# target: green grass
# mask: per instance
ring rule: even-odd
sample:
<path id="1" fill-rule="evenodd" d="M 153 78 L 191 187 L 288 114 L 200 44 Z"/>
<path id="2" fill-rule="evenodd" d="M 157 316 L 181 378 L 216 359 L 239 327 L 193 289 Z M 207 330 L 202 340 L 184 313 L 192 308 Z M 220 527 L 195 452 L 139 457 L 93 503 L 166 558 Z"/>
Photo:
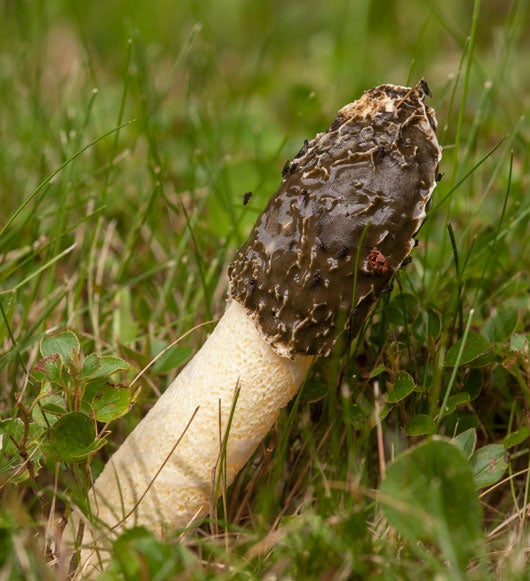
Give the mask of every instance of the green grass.
<path id="1" fill-rule="evenodd" d="M 226 290 L 225 268 L 280 180 L 282 164 L 296 153 L 304 140 L 327 127 L 340 107 L 381 82 L 412 83 L 425 76 L 432 90 L 444 153 L 440 182 L 412 264 L 399 274 L 399 284 L 379 305 L 346 357 L 318 361 L 301 393 L 280 418 L 277 427 L 219 504 L 218 521 L 160 543 L 143 530 L 132 530 L 117 541 L 108 578 L 140 578 L 140 568 L 155 579 L 185 578 L 410 579 L 527 579 L 528 545 L 530 374 L 528 146 L 528 3 L 524 0 L 471 2 L 422 0 L 298 2 L 188 1 L 80 3 L 55 0 L 44 2 L 0 2 L 0 208 L 0 410 L 3 434 L 0 462 L 0 578 L 51 579 L 66 574 L 47 565 L 54 553 L 51 523 L 89 488 L 84 464 L 57 463 L 45 452 L 46 433 L 29 410 L 44 381 L 34 375 L 41 339 L 53 329 L 71 329 L 79 338 L 84 355 L 119 356 L 132 366 L 119 379 L 128 383 L 159 352 L 197 324 L 221 316 Z M 212 328 L 205 324 L 184 337 L 175 349 L 142 375 L 135 408 L 112 424 L 108 442 L 88 463 L 94 476 Z M 418 479 L 430 493 L 410 498 L 400 483 L 404 473 Z M 432 434 L 456 440 L 441 448 Z M 241 201 L 246 191 L 254 192 L 248 206 Z"/>

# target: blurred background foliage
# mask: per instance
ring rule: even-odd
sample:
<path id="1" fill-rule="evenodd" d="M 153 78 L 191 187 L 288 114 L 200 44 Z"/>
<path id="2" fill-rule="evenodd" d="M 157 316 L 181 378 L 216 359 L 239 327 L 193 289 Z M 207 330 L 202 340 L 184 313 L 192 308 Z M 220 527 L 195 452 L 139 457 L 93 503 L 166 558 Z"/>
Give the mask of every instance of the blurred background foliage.
<path id="1" fill-rule="evenodd" d="M 473 2 L 416 0 L 299 2 L 195 1 L 143 3 L 138 1 L 95 3 L 51 0 L 46 2 L 4 0 L 1 4 L 2 28 L 0 74 L 0 93 L 8 113 L 0 120 L 3 139 L 0 178 L 6 189 L 2 200 L 5 213 L 12 212 L 23 196 L 82 143 L 112 128 L 119 121 L 135 120 L 134 124 L 121 132 L 117 149 L 110 137 L 92 151 L 94 172 L 83 177 L 84 200 L 102 201 L 124 220 L 123 205 L 145 203 L 152 180 L 161 175 L 178 191 L 193 191 L 206 185 L 213 190 L 208 228 L 216 238 L 234 227 L 234 196 L 252 188 L 261 206 L 278 184 L 277 174 L 269 171 L 295 152 L 301 141 L 329 124 L 337 109 L 367 88 L 385 82 L 407 84 L 424 77 L 430 82 L 442 126 L 449 121 L 447 94 L 459 74 L 468 39 L 473 8 Z M 479 134 L 498 139 L 513 129 L 522 113 L 529 82 L 528 67 L 524 66 L 528 12 L 526 2 L 493 0 L 482 3 L 475 41 L 471 88 L 466 105 L 470 119 L 484 97 L 484 83 L 493 83 L 481 122 L 486 126 Z M 110 152 L 119 155 L 115 163 L 134 165 L 133 170 L 121 173 L 126 182 L 110 183 L 105 168 Z M 444 133 L 446 145 L 453 141 L 456 124 L 452 119 Z M 245 232 L 236 227 L 236 243 L 240 242 Z M 105 188 L 97 178 L 104 174 Z"/>
<path id="2" fill-rule="evenodd" d="M 194 1 L 144 3 L 139 1 L 94 3 L 59 0 L 3 0 L 0 4 L 2 34 L 0 40 L 0 96 L 2 100 L 0 163 L 1 200 L 4 216 L 9 216 L 40 181 L 86 144 L 119 125 L 133 121 L 117 133 L 101 140 L 36 197 L 33 203 L 11 225 L 2 250 L 16 249 L 21 238 L 35 241 L 44 235 L 49 239 L 93 211 L 103 211 L 123 238 L 129 236 L 128 252 L 132 253 L 132 233 L 148 222 L 159 243 L 169 252 L 167 243 L 179 246 L 175 233 L 182 225 L 168 210 L 193 199 L 199 208 L 208 203 L 207 212 L 198 212 L 196 228 L 201 234 L 196 251 L 208 260 L 225 261 L 224 249 L 233 249 L 243 241 L 257 213 L 277 187 L 283 162 L 297 152 L 303 140 L 328 127 L 339 107 L 357 97 L 365 89 L 386 82 L 406 85 L 425 76 L 431 87 L 440 122 L 442 143 L 447 147 L 443 169 L 451 184 L 458 176 L 451 155 L 463 155 L 452 147 L 458 127 L 458 105 L 462 89 L 474 6 L 473 2 L 416 0 L 299 2 Z M 465 156 L 486 150 L 515 129 L 528 106 L 529 71 L 525 64 L 529 18 L 526 1 L 493 0 L 482 3 L 474 43 L 462 121 L 469 130 Z M 253 203 L 242 210 L 240 198 L 248 190 L 254 193 Z M 526 147 L 527 134 L 518 135 L 513 146 Z M 122 281 L 129 263 L 126 255 L 118 274 Z M 58 243 L 50 245 L 48 258 L 58 250 Z M 41 220 L 30 219 L 39 211 Z"/>

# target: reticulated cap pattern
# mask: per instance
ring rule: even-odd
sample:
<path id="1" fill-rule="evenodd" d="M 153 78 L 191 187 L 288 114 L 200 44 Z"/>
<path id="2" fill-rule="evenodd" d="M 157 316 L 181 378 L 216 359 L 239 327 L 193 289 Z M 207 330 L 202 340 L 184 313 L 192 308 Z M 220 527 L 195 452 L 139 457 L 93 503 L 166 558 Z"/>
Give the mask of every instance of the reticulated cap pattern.
<path id="1" fill-rule="evenodd" d="M 428 204 L 435 185 L 441 150 L 436 137 L 436 120 L 434 110 L 424 103 L 428 85 L 422 81 L 413 88 L 383 85 L 364 93 L 358 100 L 343 107 L 327 131 L 306 142 L 294 160 L 285 166 L 281 185 L 258 219 L 247 241 L 237 253 L 229 268 L 230 296 L 243 306 L 278 354 L 290 357 L 300 354 L 328 356 L 340 332 L 348 329 L 350 338 L 355 335 L 378 297 L 386 291 L 393 276 L 415 245 L 415 237 L 425 217 Z"/>

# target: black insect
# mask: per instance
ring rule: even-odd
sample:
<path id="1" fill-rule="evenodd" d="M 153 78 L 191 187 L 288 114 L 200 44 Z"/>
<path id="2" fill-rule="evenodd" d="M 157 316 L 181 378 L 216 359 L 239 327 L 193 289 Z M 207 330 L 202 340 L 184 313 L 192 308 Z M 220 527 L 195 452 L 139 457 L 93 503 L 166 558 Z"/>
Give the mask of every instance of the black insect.
<path id="1" fill-rule="evenodd" d="M 307 203 L 309 193 L 307 189 L 302 189 L 299 195 L 297 202 L 298 206 L 301 207 L 302 205 Z"/>
<path id="2" fill-rule="evenodd" d="M 437 173 L 436 176 L 436 181 L 439 182 L 442 180 L 444 174 L 442 173 Z"/>
<path id="3" fill-rule="evenodd" d="M 250 190 L 243 195 L 243 205 L 247 205 L 253 194 Z"/>
<path id="4" fill-rule="evenodd" d="M 412 256 L 408 256 L 402 261 L 401 265 L 401 269 L 402 268 L 406 266 L 412 262 Z"/>
<path id="5" fill-rule="evenodd" d="M 312 276 L 309 282 L 308 286 L 311 288 L 320 285 L 321 281 L 322 280 L 320 271 L 316 271 Z"/>
<path id="6" fill-rule="evenodd" d="M 394 287 L 393 284 L 389 284 L 387 285 L 382 287 L 379 291 L 379 296 L 384 296 L 382 295 L 388 294 L 392 292 Z"/>
<path id="7" fill-rule="evenodd" d="M 255 278 L 253 277 L 252 276 L 249 280 L 247 290 L 247 294 L 250 295 L 254 290 L 257 282 Z"/>
<path id="8" fill-rule="evenodd" d="M 381 147 L 378 148 L 374 155 L 374 160 L 375 162 L 379 162 L 385 157 L 386 153 L 386 152 L 385 148 L 381 146 Z"/>
<path id="9" fill-rule="evenodd" d="M 342 246 L 342 248 L 337 251 L 335 255 L 336 258 L 339 259 L 343 258 L 347 255 L 349 250 L 348 247 L 344 246 Z"/>
<path id="10" fill-rule="evenodd" d="M 289 171 L 290 166 L 290 162 L 291 161 L 287 160 L 284 165 L 283 169 L 282 170 L 282 177 L 285 177 Z"/>
<path id="11" fill-rule="evenodd" d="M 420 84 L 422 89 L 427 96 L 432 97 L 432 94 L 429 87 L 428 83 L 423 79 L 421 79 Z"/>
<path id="12" fill-rule="evenodd" d="M 298 152 L 294 158 L 295 159 L 296 159 L 302 156 L 307 152 L 308 148 L 308 140 L 304 140 L 304 143 L 302 147 L 299 152 Z"/>

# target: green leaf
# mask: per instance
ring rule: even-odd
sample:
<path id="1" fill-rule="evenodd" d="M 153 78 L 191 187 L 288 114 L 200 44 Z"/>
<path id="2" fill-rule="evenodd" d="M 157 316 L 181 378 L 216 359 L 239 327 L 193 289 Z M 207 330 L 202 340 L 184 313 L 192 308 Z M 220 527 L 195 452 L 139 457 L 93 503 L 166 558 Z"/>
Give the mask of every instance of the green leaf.
<path id="1" fill-rule="evenodd" d="M 465 392 L 460 392 L 455 394 L 454 394 L 448 398 L 445 409 L 441 411 L 442 416 L 446 416 L 454 412 L 457 408 L 469 403 L 470 399 L 469 393 Z"/>
<path id="2" fill-rule="evenodd" d="M 119 371 L 127 371 L 132 367 L 124 360 L 117 356 L 101 356 L 94 354 L 90 354 L 85 360 L 83 364 L 82 375 L 83 379 L 90 380 L 101 378 L 107 378 Z"/>
<path id="3" fill-rule="evenodd" d="M 406 293 L 401 293 L 393 299 L 385 310 L 385 314 L 388 321 L 395 326 L 403 326 L 412 322 L 414 317 L 419 310 L 419 305 L 418 300 L 414 295 Z"/>
<path id="4" fill-rule="evenodd" d="M 182 576 L 197 568 L 198 564 L 197 557 L 180 543 L 169 543 L 161 541 L 150 531 L 143 527 L 133 527 L 125 531 L 113 541 L 112 552 L 112 558 L 106 571 L 98 578 L 103 581 L 108 581 L 118 579 L 174 579 Z"/>
<path id="5" fill-rule="evenodd" d="M 490 344 L 487 339 L 480 335 L 475 333 L 469 333 L 463 347 L 462 354 L 458 363 L 461 365 L 469 363 L 484 354 L 490 348 Z M 462 344 L 462 339 L 459 339 L 448 351 L 445 362 L 445 366 L 453 366 L 457 364 L 458 357 Z"/>
<path id="6" fill-rule="evenodd" d="M 474 452 L 476 446 L 477 438 L 476 430 L 474 428 L 470 428 L 459 434 L 450 441 L 455 444 L 461 451 L 467 459 L 471 458 Z"/>
<path id="7" fill-rule="evenodd" d="M 475 359 L 468 364 L 469 367 L 478 368 L 482 367 L 491 366 L 495 364 L 495 363 L 499 361 L 499 357 L 492 351 L 488 351 Z"/>
<path id="8" fill-rule="evenodd" d="M 454 568 L 463 568 L 478 549 L 482 540 L 481 521 L 481 510 L 470 467 L 458 447 L 447 441 L 439 439 L 432 439 L 404 453 L 388 466 L 385 479 L 381 486 L 379 499 L 384 513 L 390 524 L 412 544 L 419 542 L 427 542 L 437 546 Z"/>
<path id="9" fill-rule="evenodd" d="M 483 385 L 483 377 L 481 372 L 478 368 L 474 368 L 464 377 L 464 391 L 468 393 L 470 397 L 470 400 L 474 400 L 479 395 Z"/>
<path id="10" fill-rule="evenodd" d="M 108 383 L 100 387 L 92 400 L 92 404 L 96 420 L 105 423 L 112 421 L 122 416 L 128 412 L 134 399 L 135 391 L 128 387 L 122 386 L 115 386 Z"/>
<path id="11" fill-rule="evenodd" d="M 469 429 L 477 429 L 479 426 L 478 416 L 474 413 L 466 412 L 460 409 L 456 409 L 452 414 L 444 417 L 442 424 L 443 433 L 448 434 L 456 434 L 460 432 L 463 432 Z"/>
<path id="12" fill-rule="evenodd" d="M 20 418 L 11 418 L 4 420 L 0 420 L 0 474 L 4 471 L 9 474 L 10 482 L 17 483 L 27 480 L 29 473 L 25 468 L 26 462 L 26 458 L 31 458 L 31 462 L 36 465 L 41 457 L 40 442 L 43 430 L 35 423 L 30 423 L 25 444 L 25 456 L 23 459 L 15 442 L 19 445 L 22 444 L 25 432 L 24 423 Z"/>
<path id="13" fill-rule="evenodd" d="M 165 373 L 174 369 L 182 364 L 192 353 L 193 349 L 189 347 L 183 347 L 179 345 L 174 345 L 161 355 L 153 365 L 153 370 L 158 373 Z M 166 346 L 166 344 L 160 342 L 158 352 L 153 354 L 153 356 L 162 351 Z"/>
<path id="14" fill-rule="evenodd" d="M 66 404 L 64 400 L 61 396 L 53 395 L 49 395 L 40 398 L 36 404 L 32 409 L 32 417 L 35 422 L 43 428 L 47 428 L 54 424 L 66 411 Z"/>
<path id="15" fill-rule="evenodd" d="M 384 394 L 384 399 L 389 403 L 394 403 L 402 400 L 408 396 L 415 388 L 414 379 L 406 372 L 401 372 L 396 376 L 392 390 L 389 391 Z"/>
<path id="16" fill-rule="evenodd" d="M 11 484 L 19 484 L 28 481 L 30 474 L 28 469 L 13 457 L 9 458 L 0 456 L 0 473 L 2 476 L 2 483 L 3 487 L 8 482 Z M 0 515 L 0 525 L 5 525 L 5 513 Z M 0 537 L 1 539 L 2 530 L 5 526 L 0 526 Z M 0 550 L 0 563 L 1 561 L 2 555 Z"/>
<path id="17" fill-rule="evenodd" d="M 372 427 L 386 418 L 392 409 L 392 406 L 386 403 L 382 404 L 376 414 L 376 408 L 371 415 L 371 425 Z"/>
<path id="18" fill-rule="evenodd" d="M 384 364 L 382 364 L 374 368 L 370 373 L 369 378 L 372 379 L 378 376 L 386 371 L 386 368 Z"/>
<path id="19" fill-rule="evenodd" d="M 8 331 L 11 320 L 15 309 L 16 303 L 16 294 L 15 290 L 10 292 L 2 293 L 0 295 L 0 303 L 1 307 L 0 312 L 0 342 L 8 335 Z"/>
<path id="20" fill-rule="evenodd" d="M 0 420 L 0 435 L 2 435 L 0 442 L 0 450 L 8 456 L 19 455 L 17 448 L 13 442 L 13 441 L 18 442 L 22 439 L 24 432 L 24 424 L 20 418 L 11 418 L 13 419 Z"/>
<path id="21" fill-rule="evenodd" d="M 499 444 L 490 444 L 477 450 L 471 459 L 471 464 L 474 478 L 477 488 L 487 487 L 492 485 L 502 478 L 507 468 L 507 463 L 505 458 L 506 454 L 506 450 L 504 446 Z"/>
<path id="22" fill-rule="evenodd" d="M 509 308 L 508 309 L 500 310 L 487 320 L 482 330 L 482 335 L 491 342 L 505 343 L 510 338 L 517 324 L 518 316 L 517 308 Z"/>
<path id="23" fill-rule="evenodd" d="M 525 425 L 514 432 L 511 433 L 504 437 L 503 442 L 504 449 L 508 449 L 524 442 L 530 435 L 530 431 Z"/>
<path id="24" fill-rule="evenodd" d="M 418 414 L 411 419 L 405 426 L 405 433 L 410 436 L 427 435 L 434 434 L 436 431 L 436 424 L 432 417 L 424 414 Z"/>
<path id="25" fill-rule="evenodd" d="M 51 357 L 58 353 L 63 364 L 67 364 L 72 357 L 72 352 L 75 351 L 78 355 L 80 351 L 80 344 L 76 335 L 70 331 L 63 331 L 53 335 L 42 337 L 40 344 L 40 350 L 43 358 Z"/>
<path id="26" fill-rule="evenodd" d="M 321 381 L 314 377 L 310 377 L 304 384 L 302 393 L 301 394 L 301 401 L 304 403 L 314 403 L 323 399 L 330 393 L 329 385 L 325 382 Z"/>
<path id="27" fill-rule="evenodd" d="M 440 317 L 437 312 L 432 309 L 428 309 L 424 310 L 420 310 L 412 328 L 413 333 L 418 342 L 426 344 L 430 336 L 435 340 L 439 335 L 441 331 L 441 322 Z"/>
<path id="28" fill-rule="evenodd" d="M 520 334 L 514 334 L 510 340 L 510 350 L 518 354 L 528 354 L 530 339 L 530 335 Z"/>
<path id="29" fill-rule="evenodd" d="M 82 378 L 86 380 L 94 377 L 97 373 L 101 365 L 100 356 L 96 354 L 91 353 L 84 359 L 81 374 Z"/>
<path id="30" fill-rule="evenodd" d="M 354 403 L 349 406 L 348 413 L 344 415 L 344 420 L 346 424 L 351 425 L 357 430 L 361 430 L 366 427 L 368 419 L 366 414 L 358 403 Z M 379 416 L 378 420 L 381 420 L 381 416 Z"/>
<path id="31" fill-rule="evenodd" d="M 61 373 L 63 366 L 59 353 L 54 354 L 43 358 L 38 361 L 38 362 L 33 368 L 31 374 L 37 381 L 42 381 L 47 380 L 54 383 L 61 383 L 62 378 Z"/>
<path id="32" fill-rule="evenodd" d="M 54 460 L 74 463 L 83 461 L 103 446 L 107 442 L 103 439 L 96 440 L 96 431 L 94 423 L 88 416 L 80 412 L 71 412 L 61 417 L 46 433 L 47 438 L 45 442 L 46 453 Z"/>

